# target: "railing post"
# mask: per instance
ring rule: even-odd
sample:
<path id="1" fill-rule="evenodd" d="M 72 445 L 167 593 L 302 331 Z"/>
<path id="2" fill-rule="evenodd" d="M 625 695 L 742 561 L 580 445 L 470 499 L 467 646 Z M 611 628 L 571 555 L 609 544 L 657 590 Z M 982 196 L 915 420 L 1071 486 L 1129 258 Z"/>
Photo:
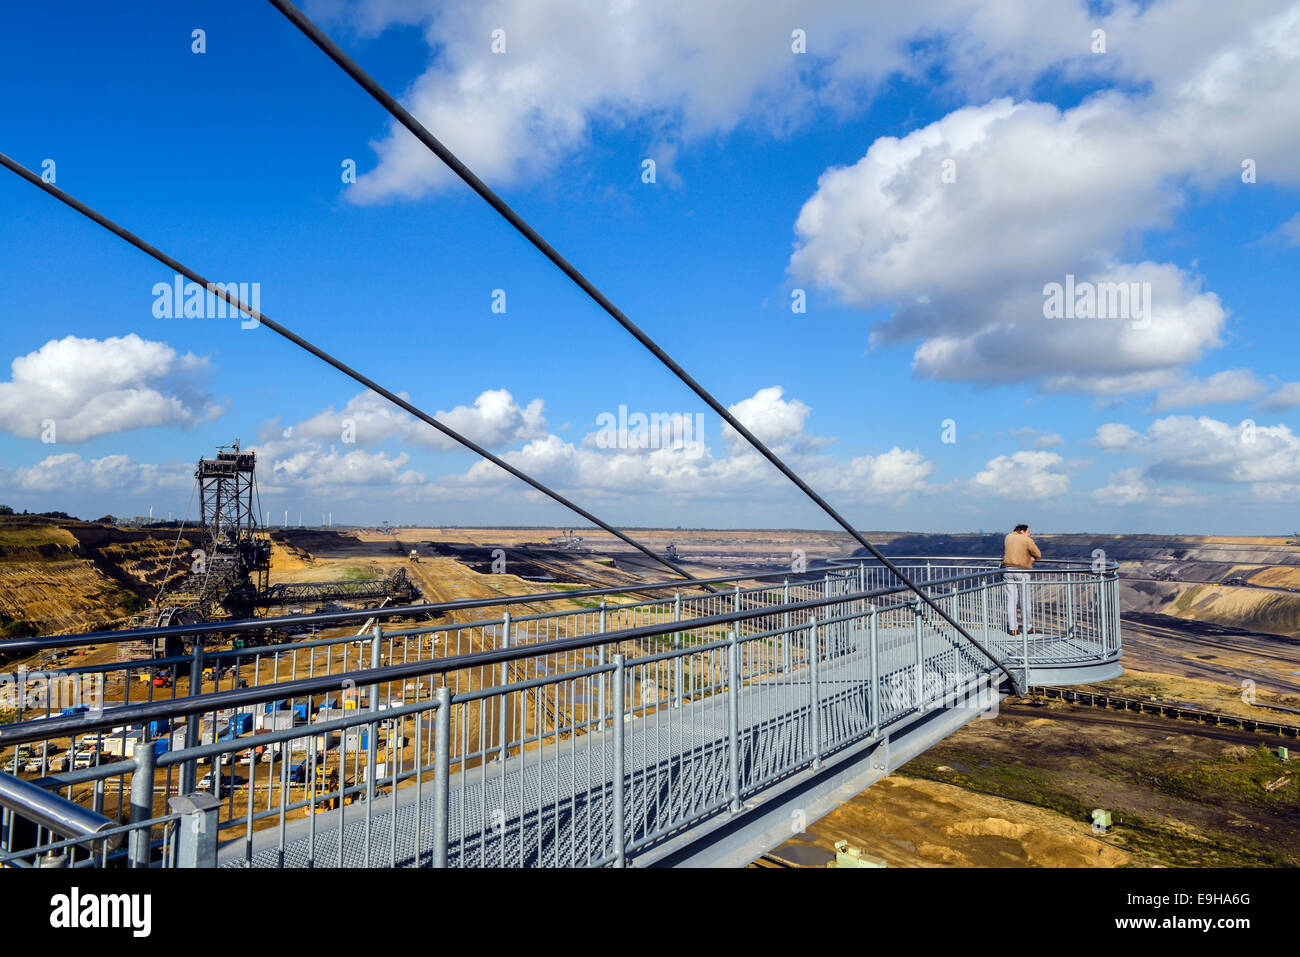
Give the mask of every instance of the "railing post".
<path id="1" fill-rule="evenodd" d="M 916 648 L 916 654 L 915 705 L 918 711 L 923 712 L 924 708 L 923 662 L 923 636 L 921 604 L 920 598 L 916 598 L 913 602 L 914 620 L 914 640 Z"/>
<path id="2" fill-rule="evenodd" d="M 1024 694 L 1028 691 L 1030 668 L 1028 642 L 1029 628 L 1027 622 L 1022 620 L 1021 625 L 1022 649 L 1022 688 L 1018 690 L 1020 694 Z M 1025 582 L 1022 597 L 1028 599 L 1030 592 L 1030 582 Z"/>
<path id="3" fill-rule="evenodd" d="M 681 706 L 683 677 L 683 658 L 680 653 L 682 646 L 681 630 L 674 631 L 672 647 L 678 654 L 674 655 L 673 676 L 673 686 L 671 700 L 672 707 L 677 708 Z M 674 622 L 681 623 L 681 596 L 679 590 L 674 592 Z"/>
<path id="4" fill-rule="evenodd" d="M 598 728 L 604 728 L 606 724 L 607 706 L 606 683 L 607 679 L 604 671 L 600 670 L 598 681 L 598 709 L 599 719 Z M 599 612 L 599 633 L 603 635 L 606 630 L 607 615 L 606 598 L 602 595 Z M 601 643 L 598 649 L 598 665 L 603 669 L 607 662 L 608 650 L 607 644 Z"/>
<path id="5" fill-rule="evenodd" d="M 217 864 L 218 817 L 221 804 L 220 798 L 213 794 L 200 792 L 169 798 L 168 805 L 172 811 L 180 814 L 176 839 L 177 866 L 183 868 L 215 868 Z"/>
<path id="6" fill-rule="evenodd" d="M 191 664 L 190 695 L 196 695 L 202 692 L 203 648 L 201 636 L 196 636 L 194 640 L 193 657 Z M 179 795 L 195 792 L 197 780 L 197 763 L 194 759 L 182 763 L 178 791 Z M 200 741 L 200 732 L 203 713 L 196 712 L 187 716 L 186 721 L 185 746 L 188 749 L 197 747 Z M 216 739 L 215 722 L 213 740 Z"/>
<path id="7" fill-rule="evenodd" d="M 815 770 L 821 766 L 820 694 L 819 683 L 819 637 L 816 619 L 812 617 L 809 624 L 810 658 L 810 743 L 813 756 L 812 766 Z"/>
<path id="8" fill-rule="evenodd" d="M 741 809 L 740 796 L 739 741 L 739 690 L 740 675 L 739 662 L 739 648 L 737 632 L 734 628 L 730 630 L 728 650 L 728 721 L 729 747 L 728 751 L 729 769 L 730 810 L 735 813 Z"/>
<path id="9" fill-rule="evenodd" d="M 378 721 L 373 721 L 368 725 L 367 744 L 367 780 L 366 799 L 368 803 L 373 800 L 375 788 L 375 780 L 377 757 L 377 737 Z M 375 623 L 371 643 L 370 669 L 380 668 L 382 634 L 380 625 Z M 372 683 L 368 688 L 368 710 L 373 714 L 378 712 L 378 683 Z M 367 866 L 369 863 L 369 849 L 367 848 Z"/>
<path id="10" fill-rule="evenodd" d="M 880 682 L 878 648 L 878 633 L 877 608 L 873 603 L 870 607 L 870 650 L 872 689 L 870 702 L 873 737 L 879 733 L 881 721 L 880 696 Z"/>
<path id="11" fill-rule="evenodd" d="M 435 696 L 437 708 L 435 716 L 434 741 L 435 754 L 434 759 L 433 853 L 433 865 L 437 868 L 447 867 L 448 847 L 450 733 L 450 692 L 445 683 L 436 689 Z M 417 835 L 417 864 L 420 856 L 420 842 Z"/>
<path id="12" fill-rule="evenodd" d="M 130 797 L 130 823 L 136 824 L 153 818 L 155 763 L 154 749 L 145 742 L 141 742 L 144 746 L 136 750 L 135 767 L 132 774 Z M 131 867 L 148 867 L 151 850 L 151 827 L 136 828 L 129 832 L 128 850 Z"/>
<path id="13" fill-rule="evenodd" d="M 1075 627 L 1074 600 L 1074 592 L 1076 580 L 1067 570 L 1063 575 L 1066 585 L 1066 618 L 1065 639 L 1070 640 L 1074 639 Z"/>
<path id="14" fill-rule="evenodd" d="M 865 564 L 860 561 L 858 567 L 858 578 L 859 594 L 863 594 L 866 592 L 865 569 Z M 855 644 L 855 648 L 860 648 L 860 641 L 862 625 L 860 616 L 857 622 L 857 635 L 859 643 Z M 862 597 L 859 601 L 859 609 L 865 615 L 867 608 L 867 599 Z"/>
<path id="15" fill-rule="evenodd" d="M 615 859 L 615 866 L 623 868 L 626 864 L 626 841 L 624 817 L 625 805 L 624 777 L 625 773 L 625 666 L 623 654 L 615 654 L 613 658 L 614 668 L 614 696 L 618 706 L 617 713 L 611 716 L 614 740 L 613 803 L 613 832 Z"/>
<path id="16" fill-rule="evenodd" d="M 202 694 L 202 676 L 204 664 L 204 650 L 201 636 L 195 636 L 190 671 L 190 695 Z"/>
<path id="17" fill-rule="evenodd" d="M 981 612 L 983 643 L 986 648 L 990 647 L 990 627 L 988 602 L 989 580 L 987 576 L 982 578 L 980 590 L 981 598 Z"/>
<path id="18" fill-rule="evenodd" d="M 1097 578 L 1098 588 L 1098 596 L 1100 611 L 1098 617 L 1098 621 L 1103 630 L 1103 642 L 1105 639 L 1105 633 L 1106 627 L 1110 620 L 1106 598 L 1106 589 L 1105 572 L 1099 573 Z"/>
<path id="19" fill-rule="evenodd" d="M 792 670 L 792 644 L 793 638 L 790 628 L 790 614 L 787 609 L 783 614 L 783 621 L 782 625 L 783 635 L 784 659 L 783 663 L 785 673 L 789 674 Z M 783 586 L 783 605 L 788 608 L 790 601 L 790 587 L 788 578 L 785 578 Z"/>
<path id="20" fill-rule="evenodd" d="M 733 591 L 733 612 L 741 612 L 741 600 L 739 584 L 735 584 Z M 743 623 L 738 621 L 733 626 L 733 630 L 740 631 L 743 627 Z"/>
<path id="21" fill-rule="evenodd" d="M 1118 574 L 1116 570 L 1115 575 L 1107 581 L 1107 585 L 1112 595 L 1111 607 L 1113 627 L 1111 633 L 1113 640 L 1113 649 L 1118 650 L 1120 646 L 1122 622 L 1118 594 Z"/>
<path id="22" fill-rule="evenodd" d="M 498 732 L 499 736 L 499 760 L 504 761 L 507 755 L 508 729 L 507 724 L 507 696 L 505 692 L 498 694 L 499 706 Z M 508 610 L 503 613 L 502 636 L 502 648 L 510 648 L 511 634 L 510 614 Z M 501 662 L 500 683 L 502 687 L 509 684 L 508 662 Z"/>

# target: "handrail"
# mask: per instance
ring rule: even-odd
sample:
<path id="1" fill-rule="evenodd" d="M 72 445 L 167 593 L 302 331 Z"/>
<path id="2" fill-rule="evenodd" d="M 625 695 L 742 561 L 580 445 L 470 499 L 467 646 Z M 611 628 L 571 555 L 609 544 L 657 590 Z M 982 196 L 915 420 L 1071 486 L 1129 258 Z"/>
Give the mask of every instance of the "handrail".
<path id="1" fill-rule="evenodd" d="M 130 630 L 133 641 L 221 632 L 236 633 L 285 626 L 331 625 L 372 618 L 419 615 L 433 615 L 486 607 L 507 606 L 610 595 L 773 578 L 813 576 L 819 573 L 839 569 L 826 565 L 795 573 L 788 571 L 754 574 L 736 574 L 709 579 L 675 580 L 666 582 L 626 585 L 510 596 L 464 599 L 445 602 L 267 618 L 239 619 Z M 0 651 L 38 651 L 49 648 L 123 641 L 124 631 L 101 631 L 6 640 L 0 646 Z"/>
<path id="2" fill-rule="evenodd" d="M 101 831 L 116 826 L 116 822 L 111 819 L 79 805 L 32 782 L 26 781 L 0 771 L 0 806 L 36 823 L 66 838 L 92 838 Z"/>
<path id="3" fill-rule="evenodd" d="M 444 602 L 266 618 L 238 619 L 129 630 L 130 641 L 209 634 L 214 632 L 237 633 L 286 626 L 334 625 L 372 618 L 411 616 L 429 616 L 479 608 L 537 604 L 553 601 L 682 588 L 683 580 L 606 587 L 455 600 Z M 42 650 L 122 641 L 126 631 L 99 631 L 6 640 L 0 647 L 3 652 L 38 652 Z M 828 558 L 825 565 L 811 567 L 799 573 L 787 570 L 754 574 L 742 573 L 690 581 L 690 586 L 766 580 L 777 578 L 802 579 L 860 564 L 884 567 L 869 556 Z M 893 556 L 899 560 L 913 560 L 995 562 L 999 559 L 975 556 Z M 1093 570 L 1089 563 L 1076 563 L 1071 567 L 1079 570 Z M 1117 563 L 1107 562 L 1106 572 L 1117 570 Z M 1068 565 L 1068 560 L 1049 560 L 1043 562 Z M 1000 567 L 992 564 L 989 571 Z"/>
<path id="4" fill-rule="evenodd" d="M 113 726 L 143 723 L 162 717 L 195 714 L 257 704 L 272 699 L 301 697 L 351 687 L 391 682 L 604 645 L 723 625 L 767 616 L 776 611 L 801 611 L 911 591 L 905 585 L 886 588 L 729 612 L 680 621 L 670 621 L 595 634 L 588 634 L 529 644 L 523 644 L 440 658 L 423 659 L 374 669 L 360 669 L 258 686 L 107 708 L 98 715 L 89 713 L 36 719 L 0 726 L 0 746 L 25 743 L 73 733 L 84 733 Z M 964 575 L 925 583 L 934 585 L 976 577 Z M 996 667 L 1005 667 L 990 654 L 984 654 Z"/>

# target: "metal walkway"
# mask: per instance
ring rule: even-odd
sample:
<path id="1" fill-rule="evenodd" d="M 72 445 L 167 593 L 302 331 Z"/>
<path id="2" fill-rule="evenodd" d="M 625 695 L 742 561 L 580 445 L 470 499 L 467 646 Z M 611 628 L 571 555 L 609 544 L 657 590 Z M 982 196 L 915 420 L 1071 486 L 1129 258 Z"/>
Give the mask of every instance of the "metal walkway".
<path id="1" fill-rule="evenodd" d="M 554 866 L 576 860 L 599 861 L 598 849 L 612 847 L 613 734 L 607 729 L 570 739 L 571 747 L 543 760 L 526 754 L 464 772 L 453 779 L 449 811 L 450 863 L 456 866 Z M 688 809 L 727 804 L 729 732 L 725 696 L 714 695 L 699 703 L 692 721 L 660 722 L 656 715 L 627 721 L 623 786 L 628 809 L 625 820 L 633 834 L 669 833 Z M 373 814 L 364 816 L 349 806 L 291 823 L 282 838 L 270 831 L 226 844 L 219 853 L 223 866 L 296 867 L 426 866 L 432 863 L 431 839 L 436 800 L 426 787 L 418 799 L 414 787 L 398 790 L 395 808 L 380 798 Z M 746 689 L 745 723 L 739 730 L 741 780 L 756 782 L 811 756 L 810 668 Z M 870 689 L 857 679 L 870 651 L 859 646 L 820 668 L 820 731 L 826 741 L 848 742 L 872 727 Z M 910 634 L 880 634 L 884 688 L 909 699 L 914 662 L 908 659 Z M 962 691 L 951 704 L 969 709 L 971 719 L 996 707 L 1000 694 Z M 995 644 L 1011 656 L 1020 652 L 1021 643 L 1004 634 Z M 1074 644 L 1039 637 L 1034 646 L 1073 650 Z M 922 713 L 913 708 L 896 718 L 890 729 L 897 730 Z M 931 655 L 925 664 L 935 670 L 950 654 Z M 973 656 L 966 656 L 968 670 L 977 666 Z M 549 808 L 542 814 L 526 812 L 530 808 Z"/>
<path id="2" fill-rule="evenodd" d="M 511 617 L 520 602 L 536 608 L 543 596 L 504 600 L 502 616 L 458 624 L 376 628 L 364 637 L 329 638 L 236 652 L 196 649 L 190 670 L 232 659 L 258 686 L 106 708 L 96 717 L 57 716 L 0 727 L 0 742 L 57 741 L 72 728 L 99 727 L 106 739 L 187 717 L 186 730 L 172 731 L 174 748 L 139 746 L 132 760 L 42 778 L 52 798 L 92 782 L 106 822 L 91 845 L 52 833 L 36 844 L 42 852 L 70 851 L 73 865 L 90 866 L 124 858 L 135 866 L 316 867 L 697 865 L 746 863 L 788 838 L 792 813 L 813 820 L 979 715 L 994 716 L 999 699 L 1031 684 L 1092 683 L 1121 673 L 1115 569 L 1046 568 L 1024 587 L 1034 634 L 1006 632 L 1000 570 L 965 560 L 912 566 L 930 596 L 989 649 L 987 657 L 875 566 L 848 563 L 776 585 L 736 581 L 728 593 L 685 596 L 678 582 L 644 588 L 672 595 Z M 251 781 L 233 780 L 220 758 L 254 748 L 279 750 L 281 761 L 247 766 Z M 0 804 L 10 808 L 0 863 L 29 864 L 36 850 L 19 846 L 13 812 L 24 810 L 0 791 Z M 216 780 L 207 793 L 193 794 L 198 763 L 207 761 Z M 544 597 L 573 605 L 573 592 Z"/>

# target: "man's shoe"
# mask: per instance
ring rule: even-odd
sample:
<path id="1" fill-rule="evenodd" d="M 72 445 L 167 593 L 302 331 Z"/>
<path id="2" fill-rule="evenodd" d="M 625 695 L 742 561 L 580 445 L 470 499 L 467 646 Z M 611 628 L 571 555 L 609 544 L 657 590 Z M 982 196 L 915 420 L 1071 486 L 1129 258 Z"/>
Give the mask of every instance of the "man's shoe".
<path id="1" fill-rule="evenodd" d="M 1033 628 L 1028 628 L 1027 631 L 1028 634 L 1034 634 L 1035 632 Z"/>
<path id="2" fill-rule="evenodd" d="M 1016 636 L 1020 634 L 1019 629 L 1012 629 L 1007 633 L 1012 636 Z"/>

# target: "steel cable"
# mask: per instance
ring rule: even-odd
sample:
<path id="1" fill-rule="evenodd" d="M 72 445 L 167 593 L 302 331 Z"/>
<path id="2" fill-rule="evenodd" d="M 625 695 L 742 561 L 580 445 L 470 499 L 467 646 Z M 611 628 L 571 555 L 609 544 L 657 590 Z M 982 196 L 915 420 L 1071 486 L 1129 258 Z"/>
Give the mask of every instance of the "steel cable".
<path id="1" fill-rule="evenodd" d="M 927 605 L 993 662 L 1014 682 L 1014 677 L 1009 669 L 929 597 L 749 430 L 720 402 L 624 313 L 386 91 L 295 6 L 285 0 L 267 0 L 281 13 L 520 233 L 735 430 L 756 450 Z"/>
<path id="2" fill-rule="evenodd" d="M 220 298 L 278 334 L 444 434 L 570 510 L 688 580 L 693 582 L 695 578 L 671 561 L 656 554 L 627 535 L 454 430 L 297 334 L 241 301 L 227 290 L 209 282 L 200 275 L 56 186 L 46 182 L 31 170 L 0 152 L 0 164 L 173 270 L 206 289 L 211 295 Z"/>

